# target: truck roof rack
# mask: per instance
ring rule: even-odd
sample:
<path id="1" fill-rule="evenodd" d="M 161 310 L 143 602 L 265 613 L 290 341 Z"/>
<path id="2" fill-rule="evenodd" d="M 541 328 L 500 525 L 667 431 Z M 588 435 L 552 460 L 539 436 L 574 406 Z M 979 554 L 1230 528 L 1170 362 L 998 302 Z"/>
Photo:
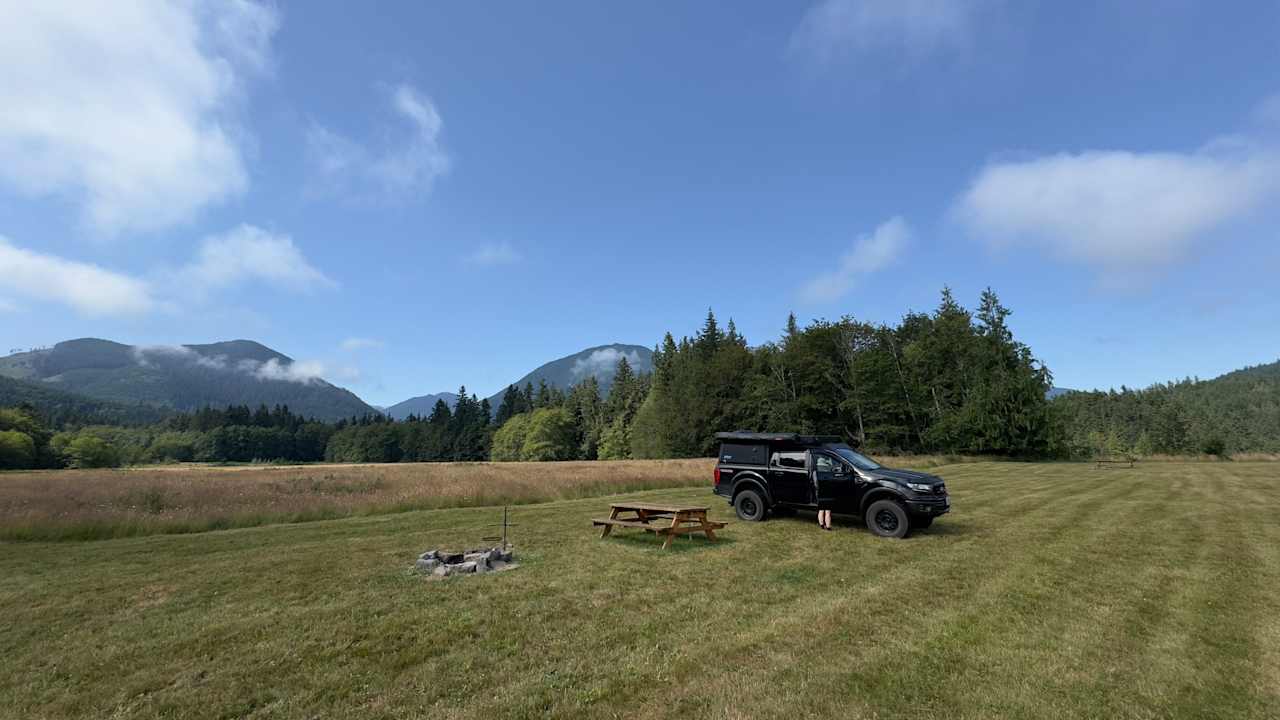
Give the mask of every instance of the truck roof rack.
<path id="1" fill-rule="evenodd" d="M 796 433 L 763 433 L 740 431 L 720 432 L 715 434 L 716 440 L 727 441 L 765 442 L 794 443 L 804 445 L 816 445 L 826 443 L 833 443 L 844 442 L 842 437 L 834 435 L 804 435 Z"/>

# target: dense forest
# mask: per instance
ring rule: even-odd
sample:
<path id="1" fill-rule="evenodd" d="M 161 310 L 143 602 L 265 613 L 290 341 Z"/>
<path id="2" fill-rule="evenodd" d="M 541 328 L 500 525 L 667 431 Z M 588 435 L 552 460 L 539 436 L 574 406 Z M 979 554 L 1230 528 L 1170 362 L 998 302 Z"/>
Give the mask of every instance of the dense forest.
<path id="1" fill-rule="evenodd" d="M 1206 454 L 1219 455 L 1249 452 L 1280 453 L 1280 362 L 1236 371 L 1208 381 L 1188 379 L 1138 390 L 1124 388 L 1108 392 L 1069 392 L 1050 403 L 1070 454 L 1081 456 L 1096 455 Z"/>
<path id="2" fill-rule="evenodd" d="M 151 462 L 310 462 L 535 461 L 713 456 L 715 431 L 742 429 L 834 434 L 873 453 L 933 452 L 1017 457 L 1087 457 L 1118 454 L 1280 452 L 1280 364 L 1247 369 L 1210 381 L 1187 381 L 1135 391 L 1073 392 L 1047 401 L 1052 375 L 1007 326 L 1010 312 L 990 289 L 983 293 L 975 311 L 964 308 L 946 289 L 932 313 L 909 312 L 895 325 L 868 323 L 849 316 L 800 326 L 791 315 L 779 339 L 752 347 L 730 321 L 723 327 L 710 310 L 697 334 L 677 340 L 668 333 L 653 352 L 653 373 L 637 373 L 623 356 L 606 393 L 593 375 L 566 389 L 544 383 L 507 387 L 496 408 L 460 387 L 454 408 L 440 399 L 428 415 L 395 420 L 374 412 L 331 423 L 305 418 L 283 406 L 251 408 L 241 405 L 156 416 L 144 409 L 118 405 L 77 405 L 70 395 L 17 394 L 18 406 L 0 410 L 0 468 L 113 466 Z"/>

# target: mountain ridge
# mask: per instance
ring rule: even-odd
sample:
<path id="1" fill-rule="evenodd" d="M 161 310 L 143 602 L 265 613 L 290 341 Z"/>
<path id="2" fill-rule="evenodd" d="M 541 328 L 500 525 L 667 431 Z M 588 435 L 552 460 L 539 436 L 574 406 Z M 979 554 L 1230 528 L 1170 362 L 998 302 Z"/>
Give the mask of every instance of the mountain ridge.
<path id="1" fill-rule="evenodd" d="M 0 357 L 0 375 L 81 396 L 127 405 L 139 404 L 188 412 L 206 406 L 223 407 L 229 405 L 288 405 L 294 413 L 323 420 L 336 420 L 375 411 L 352 392 L 334 385 L 298 366 L 291 357 L 255 341 L 242 339 L 191 345 L 130 345 L 100 338 L 78 338 L 40 349 Z"/>
<path id="2" fill-rule="evenodd" d="M 488 397 L 492 411 L 496 412 L 507 387 L 513 386 L 521 390 L 527 382 L 536 390 L 540 382 L 545 380 L 549 386 L 555 386 L 565 391 L 589 375 L 596 375 L 602 397 L 607 395 L 611 387 L 617 363 L 622 357 L 626 357 L 636 373 L 652 373 L 653 351 L 645 346 L 621 343 L 612 343 L 588 348 L 543 364 Z"/>
<path id="3" fill-rule="evenodd" d="M 618 360 L 625 356 L 636 373 L 652 373 L 652 350 L 646 346 L 623 343 L 611 343 L 586 348 L 543 364 L 504 386 L 488 398 L 492 412 L 496 413 L 507 387 L 522 389 L 527 382 L 537 389 L 541 381 L 546 381 L 548 385 L 566 390 L 590 375 L 594 375 L 599 383 L 601 395 L 607 395 L 611 387 Z M 414 397 L 389 406 L 386 413 L 392 418 L 401 419 L 411 413 L 422 416 L 429 414 L 437 399 L 444 398 L 452 407 L 457 398 L 456 393 L 443 392 Z"/>
<path id="4" fill-rule="evenodd" d="M 383 409 L 384 414 L 396 420 L 403 420 L 411 414 L 421 417 L 430 415 L 437 401 L 444 400 L 451 411 L 458 401 L 458 394 L 450 392 L 440 392 L 411 398 L 389 406 Z"/>

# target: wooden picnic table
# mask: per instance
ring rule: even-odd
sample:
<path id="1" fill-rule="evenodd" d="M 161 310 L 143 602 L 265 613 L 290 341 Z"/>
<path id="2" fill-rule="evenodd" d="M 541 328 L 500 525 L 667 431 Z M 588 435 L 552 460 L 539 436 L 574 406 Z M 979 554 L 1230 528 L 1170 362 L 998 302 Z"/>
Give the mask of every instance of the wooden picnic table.
<path id="1" fill-rule="evenodd" d="M 726 526 L 725 522 L 708 521 L 707 516 L 708 508 L 699 506 L 673 506 L 642 503 L 613 503 L 609 518 L 596 518 L 592 520 L 594 526 L 603 526 L 601 538 L 608 537 L 613 527 L 625 527 L 642 529 L 665 537 L 663 549 L 669 548 L 676 535 L 703 532 L 710 541 L 716 540 L 714 531 Z"/>
<path id="2" fill-rule="evenodd" d="M 1110 466 L 1118 466 L 1123 465 L 1129 468 L 1133 468 L 1135 463 L 1135 459 L 1131 457 L 1114 459 L 1116 458 L 1095 459 L 1095 468 L 1100 469 Z"/>

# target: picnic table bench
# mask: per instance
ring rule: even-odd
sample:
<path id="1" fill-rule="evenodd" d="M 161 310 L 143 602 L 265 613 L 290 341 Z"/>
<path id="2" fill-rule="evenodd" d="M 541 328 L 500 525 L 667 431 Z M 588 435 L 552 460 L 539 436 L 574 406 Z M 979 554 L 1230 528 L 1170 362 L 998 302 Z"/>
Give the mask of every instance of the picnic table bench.
<path id="1" fill-rule="evenodd" d="M 1125 458 L 1108 458 L 1095 460 L 1095 468 L 1100 469 L 1111 466 L 1124 466 L 1130 468 L 1134 467 L 1135 459 L 1131 457 Z"/>
<path id="2" fill-rule="evenodd" d="M 663 549 L 669 548 L 676 535 L 703 532 L 710 541 L 716 540 L 714 531 L 725 527 L 727 523 L 707 520 L 708 507 L 695 506 L 674 506 L 639 503 L 613 503 L 609 518 L 596 518 L 592 520 L 593 526 L 603 526 L 601 538 L 607 537 L 614 527 L 639 528 L 665 537 Z"/>

